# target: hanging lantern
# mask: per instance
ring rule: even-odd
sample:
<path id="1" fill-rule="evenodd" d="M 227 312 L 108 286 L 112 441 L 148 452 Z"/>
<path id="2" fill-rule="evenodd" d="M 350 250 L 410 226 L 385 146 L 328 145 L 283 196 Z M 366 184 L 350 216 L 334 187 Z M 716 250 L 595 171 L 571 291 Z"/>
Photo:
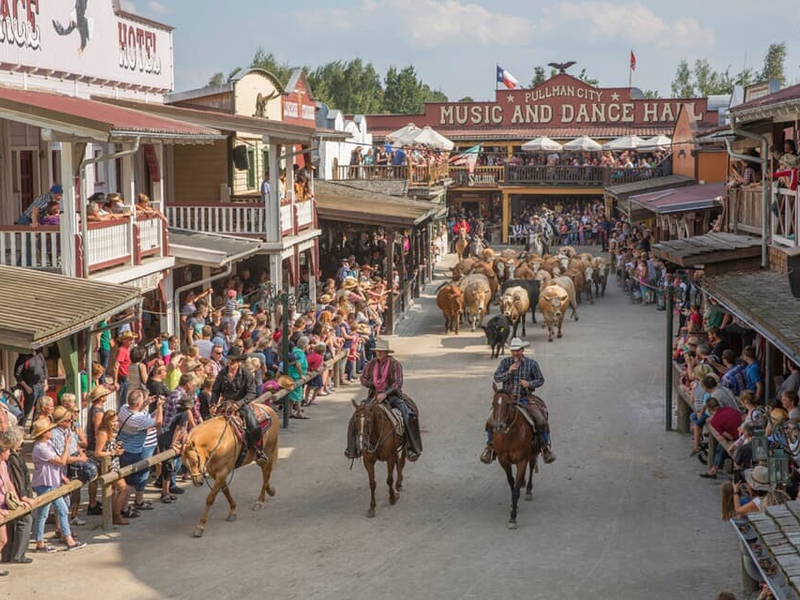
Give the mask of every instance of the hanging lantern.
<path id="1" fill-rule="evenodd" d="M 752 459 L 754 463 L 766 462 L 769 457 L 769 442 L 765 435 L 765 431 L 761 429 L 755 431 L 752 440 Z"/>
<path id="2" fill-rule="evenodd" d="M 773 456 L 768 459 L 768 466 L 770 482 L 773 486 L 786 484 L 789 480 L 789 459 L 785 452 L 781 449 L 777 449 L 773 452 Z"/>

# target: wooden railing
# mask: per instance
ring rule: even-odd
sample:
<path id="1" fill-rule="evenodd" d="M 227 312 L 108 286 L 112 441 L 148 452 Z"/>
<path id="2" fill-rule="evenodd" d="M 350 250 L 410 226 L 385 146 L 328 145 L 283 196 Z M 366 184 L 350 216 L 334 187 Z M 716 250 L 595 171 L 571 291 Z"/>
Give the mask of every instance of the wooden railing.
<path id="1" fill-rule="evenodd" d="M 132 234 L 132 230 L 129 222 L 130 216 L 124 219 L 115 221 L 92 222 L 88 224 L 87 238 L 84 242 L 84 258 L 88 263 L 90 272 L 125 264 L 132 263 L 134 254 Z"/>
<path id="2" fill-rule="evenodd" d="M 665 175 L 660 168 L 615 168 L 596 166 L 505 165 L 504 181 L 505 185 L 541 185 L 545 186 L 556 185 L 581 186 L 612 186 L 659 177 Z"/>
<path id="3" fill-rule="evenodd" d="M 735 233 L 744 232 L 761 235 L 762 231 L 763 197 L 761 185 L 728 188 L 728 201 L 729 211 L 728 216 L 729 230 Z"/>
<path id="4" fill-rule="evenodd" d="M 431 186 L 439 184 L 449 178 L 449 164 L 445 162 L 438 164 L 417 165 L 409 164 L 409 184 L 419 186 Z"/>
<path id="5" fill-rule="evenodd" d="M 333 171 L 334 180 L 403 180 L 407 179 L 408 168 L 404 165 L 397 166 L 387 165 L 341 165 L 335 164 Z"/>
<path id="6" fill-rule="evenodd" d="M 166 206 L 167 219 L 172 227 L 198 232 L 217 233 L 229 235 L 263 235 L 265 228 L 265 221 L 266 213 L 264 205 L 260 202 L 213 203 L 189 202 L 174 203 Z"/>
<path id="7" fill-rule="evenodd" d="M 138 234 L 139 256 L 144 257 L 153 256 L 162 257 L 168 254 L 164 237 L 164 222 L 157 216 L 147 216 L 137 217 L 135 224 L 138 230 Z"/>
<path id="8" fill-rule="evenodd" d="M 453 167 L 449 166 L 449 175 L 453 180 L 455 187 L 493 187 L 504 183 L 505 170 L 503 166 L 476 166 L 470 174 L 468 167 L 462 166 Z"/>
<path id="9" fill-rule="evenodd" d="M 8 266 L 18 266 L 47 269 L 61 270 L 60 241 L 60 226 L 40 226 L 35 229 L 25 226 L 0 226 L 0 264 Z"/>
<path id="10" fill-rule="evenodd" d="M 771 223 L 772 239 L 773 243 L 791 247 L 798 246 L 798 232 L 800 232 L 800 216 L 797 190 L 793 191 L 785 188 L 778 188 L 777 184 L 773 186 L 772 197 Z"/>

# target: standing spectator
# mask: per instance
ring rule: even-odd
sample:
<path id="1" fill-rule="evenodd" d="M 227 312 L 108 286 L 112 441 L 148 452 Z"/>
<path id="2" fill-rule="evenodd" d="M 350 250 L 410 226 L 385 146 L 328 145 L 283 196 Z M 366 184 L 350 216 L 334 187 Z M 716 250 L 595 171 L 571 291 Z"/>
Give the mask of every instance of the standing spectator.
<path id="1" fill-rule="evenodd" d="M 24 399 L 24 411 L 21 425 L 24 425 L 32 411 L 37 400 L 44 395 L 48 388 L 48 373 L 46 359 L 39 348 L 31 354 L 23 354 L 18 357 L 14 367 L 14 376 L 23 391 Z"/>
<path id="2" fill-rule="evenodd" d="M 123 445 L 116 440 L 120 424 L 118 414 L 113 410 L 109 410 L 102 415 L 95 439 L 94 455 L 97 459 L 110 458 L 110 470 L 112 471 L 120 468 L 120 457 L 124 452 Z M 130 488 L 124 479 L 119 479 L 113 483 L 114 490 L 112 505 L 113 523 L 119 525 L 129 525 L 129 520 L 122 514 L 127 506 L 130 494 Z"/>
<path id="3" fill-rule="evenodd" d="M 105 375 L 108 365 L 112 344 L 111 331 L 106 320 L 99 322 L 99 326 L 104 329 L 97 334 L 95 342 L 98 349 L 99 364 L 101 365 L 103 370 L 102 374 Z"/>
<path id="4" fill-rule="evenodd" d="M 208 360 L 211 356 L 211 353 L 214 346 L 213 342 L 211 341 L 212 335 L 212 328 L 208 324 L 202 327 L 199 337 L 195 340 L 194 345 L 198 348 L 199 356 Z"/>
<path id="5" fill-rule="evenodd" d="M 29 470 L 22 452 L 22 447 L 24 439 L 24 431 L 22 427 L 12 427 L 1 434 L 0 439 L 0 447 L 9 447 L 11 451 L 7 460 L 9 474 L 20 501 L 28 504 L 32 503 L 33 491 Z M 33 520 L 32 514 L 28 513 L 12 521 L 8 526 L 8 530 L 10 541 L 10 563 L 28 564 L 32 562 L 32 558 L 26 556 L 32 528 Z"/>
<path id="6" fill-rule="evenodd" d="M 747 386 L 747 382 L 744 364 L 736 364 L 736 356 L 732 349 L 723 350 L 722 357 L 723 364 L 726 369 L 721 379 L 721 385 L 731 390 L 731 391 L 738 398 Z"/>
<path id="7" fill-rule="evenodd" d="M 203 420 L 207 420 L 213 417 L 212 411 L 216 408 L 211 402 L 212 393 L 215 377 L 207 376 L 203 381 L 198 398 L 200 406 L 200 413 Z"/>
<path id="8" fill-rule="evenodd" d="M 159 437 L 159 450 L 162 452 L 172 449 L 180 454 L 187 432 L 195 425 L 191 412 L 195 405 L 194 396 L 184 393 L 178 400 L 175 413 L 171 420 L 169 425 L 165 427 Z M 179 456 L 162 462 L 161 501 L 165 503 L 170 503 L 177 499 L 173 489 L 176 472 L 179 468 L 180 461 Z"/>
<path id="9" fill-rule="evenodd" d="M 36 421 L 31 437 L 34 441 L 32 455 L 34 470 L 32 481 L 33 489 L 37 495 L 41 495 L 61 485 L 65 478 L 62 475 L 62 468 L 66 466 L 72 432 L 68 431 L 65 435 L 66 442 L 60 455 L 56 452 L 51 440 L 52 430 L 58 425 L 42 419 Z M 44 526 L 50 507 L 54 507 L 59 522 L 61 526 L 61 531 L 68 550 L 76 550 L 86 546 L 86 542 L 79 542 L 73 538 L 68 518 L 68 508 L 65 499 L 61 497 L 51 502 L 37 508 L 34 514 L 34 536 L 36 543 L 35 552 L 54 553 L 57 549 L 44 543 Z"/>
<path id="10" fill-rule="evenodd" d="M 307 356 L 307 365 L 309 373 L 321 370 L 324 362 L 324 355 L 326 348 L 325 342 L 318 342 Z M 320 391 L 323 386 L 322 381 L 322 374 L 320 373 L 311 379 L 306 385 L 304 395 L 305 393 L 304 405 L 309 406 L 316 404 L 315 400 Z"/>
<path id="11" fill-rule="evenodd" d="M 130 347 L 133 342 L 135 336 L 129 329 L 121 333 L 117 339 L 117 351 L 112 371 L 114 382 L 118 385 L 120 402 L 124 404 L 126 400 L 129 387 L 129 371 L 131 363 L 130 352 Z"/>
<path id="12" fill-rule="evenodd" d="M 756 402 L 761 403 L 763 400 L 763 383 L 761 375 L 761 369 L 760 364 L 757 360 L 754 346 L 748 346 L 744 348 L 742 357 L 747 364 L 745 368 L 746 382 L 747 388 L 754 392 Z"/>

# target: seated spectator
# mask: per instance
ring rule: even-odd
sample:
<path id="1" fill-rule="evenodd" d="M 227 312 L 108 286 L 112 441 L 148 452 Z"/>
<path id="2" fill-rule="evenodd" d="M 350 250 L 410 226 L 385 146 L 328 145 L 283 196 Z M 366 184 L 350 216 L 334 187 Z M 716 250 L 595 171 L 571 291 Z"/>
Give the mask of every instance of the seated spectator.
<path id="1" fill-rule="evenodd" d="M 789 374 L 780 385 L 775 392 L 775 397 L 779 400 L 783 392 L 789 390 L 796 390 L 800 389 L 800 365 L 798 365 L 792 361 L 787 361 L 788 363 Z"/>
<path id="2" fill-rule="evenodd" d="M 728 406 L 736 409 L 741 412 L 742 408 L 739 402 L 729 389 L 722 386 L 718 385 L 718 378 L 713 374 L 708 374 L 703 377 L 701 381 L 701 385 L 706 393 L 712 398 L 716 399 L 721 407 Z"/>
<path id="3" fill-rule="evenodd" d="M 768 468 L 764 466 L 758 466 L 744 471 L 745 482 L 734 484 L 733 489 L 733 507 L 736 517 L 743 517 L 749 513 L 758 512 L 762 509 L 762 504 L 765 497 L 770 491 L 769 474 Z M 746 503 L 742 504 L 742 497 L 750 499 Z"/>
<path id="4" fill-rule="evenodd" d="M 722 359 L 723 365 L 726 369 L 721 379 L 721 385 L 731 390 L 734 396 L 740 396 L 745 389 L 747 384 L 745 370 L 745 365 L 736 363 L 736 355 L 732 350 L 728 349 L 722 352 Z"/>
<path id="5" fill-rule="evenodd" d="M 716 398 L 711 397 L 706 401 L 706 409 L 711 416 L 709 423 L 724 439 L 731 441 L 736 440 L 739 436 L 739 431 L 738 429 L 742 422 L 742 414 L 735 408 L 724 406 L 720 406 Z M 706 472 L 698 474 L 704 478 L 716 479 L 718 470 L 723 466 L 725 460 L 728 456 L 726 449 L 722 444 L 718 443 L 715 456 L 711 465 Z"/>
<path id="6" fill-rule="evenodd" d="M 798 408 L 798 392 L 793 389 L 782 391 L 780 398 L 780 403 L 782 407 L 787 413 L 789 419 L 795 423 L 800 423 L 800 408 Z"/>

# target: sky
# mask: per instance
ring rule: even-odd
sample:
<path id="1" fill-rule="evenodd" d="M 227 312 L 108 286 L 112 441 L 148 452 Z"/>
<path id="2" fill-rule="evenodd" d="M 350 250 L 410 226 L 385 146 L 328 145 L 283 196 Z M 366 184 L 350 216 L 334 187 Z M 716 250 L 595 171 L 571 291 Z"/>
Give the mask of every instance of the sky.
<path id="1" fill-rule="evenodd" d="M 374 65 L 382 75 L 389 66 L 413 65 L 421 80 L 455 100 L 469 95 L 476 100 L 494 99 L 496 64 L 500 64 L 525 86 L 532 80 L 534 65 L 573 60 L 578 63 L 568 71 L 576 75 L 583 68 L 603 86 L 627 86 L 630 49 L 638 59 L 632 85 L 668 97 L 678 61 L 707 58 L 716 69 L 737 72 L 744 66 L 760 70 L 769 43 L 787 42 L 786 76 L 789 83 L 800 83 L 800 3 L 771 0 L 672 0 L 665 2 L 566 0 L 358 0 L 289 2 L 270 0 L 238 0 L 231 2 L 200 0 L 123 0 L 123 5 L 134 12 L 174 26 L 175 87 L 179 91 L 203 86 L 215 72 L 229 72 L 236 67 L 247 67 L 259 46 L 289 64 L 316 66 L 334 60 L 359 58 Z"/>

